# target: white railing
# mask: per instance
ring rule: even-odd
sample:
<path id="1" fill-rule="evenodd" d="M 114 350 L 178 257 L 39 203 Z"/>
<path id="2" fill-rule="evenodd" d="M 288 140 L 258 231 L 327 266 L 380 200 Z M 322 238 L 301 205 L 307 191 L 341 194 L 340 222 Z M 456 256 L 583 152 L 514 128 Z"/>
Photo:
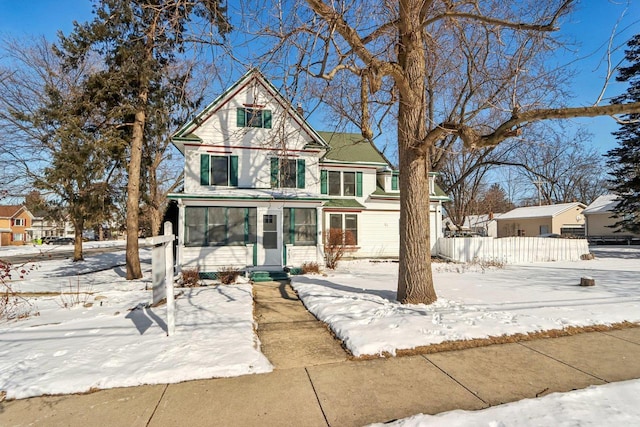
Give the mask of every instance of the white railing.
<path id="1" fill-rule="evenodd" d="M 493 261 L 508 264 L 520 264 L 536 262 L 561 261 L 575 261 L 580 260 L 581 255 L 589 253 L 588 243 L 586 239 L 541 238 L 537 237 L 481 238 L 439 238 L 436 244 L 434 254 L 449 260 L 461 262 L 489 262 Z"/>

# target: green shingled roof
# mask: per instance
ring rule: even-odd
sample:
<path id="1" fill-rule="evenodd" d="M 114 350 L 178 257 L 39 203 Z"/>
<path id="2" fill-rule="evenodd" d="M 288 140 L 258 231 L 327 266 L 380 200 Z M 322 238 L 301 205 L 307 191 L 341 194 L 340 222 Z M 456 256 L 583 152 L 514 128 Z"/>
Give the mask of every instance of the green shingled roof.
<path id="1" fill-rule="evenodd" d="M 332 199 L 325 203 L 324 207 L 341 208 L 356 208 L 360 209 L 365 207 L 354 199 Z"/>
<path id="2" fill-rule="evenodd" d="M 445 192 L 441 189 L 437 183 L 435 183 L 434 188 L 434 194 L 430 195 L 430 200 L 440 200 L 447 201 L 451 200 L 449 196 L 447 196 Z M 383 188 L 377 183 L 376 189 L 372 194 L 373 196 L 390 197 L 395 198 L 399 198 L 400 194 L 399 192 L 385 192 Z"/>
<path id="3" fill-rule="evenodd" d="M 376 163 L 386 165 L 390 164 L 381 152 L 370 142 L 364 139 L 361 134 L 351 133 L 316 132 L 329 144 L 330 148 L 323 159 L 344 162 L 353 162 Z"/>

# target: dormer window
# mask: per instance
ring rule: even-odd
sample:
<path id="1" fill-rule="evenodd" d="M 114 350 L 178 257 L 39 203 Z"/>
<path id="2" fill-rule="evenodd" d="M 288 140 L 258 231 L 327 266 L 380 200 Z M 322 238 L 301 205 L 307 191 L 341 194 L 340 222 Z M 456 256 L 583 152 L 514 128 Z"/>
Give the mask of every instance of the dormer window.
<path id="1" fill-rule="evenodd" d="M 237 127 L 246 127 L 265 128 L 269 129 L 272 128 L 272 115 L 271 110 L 256 108 L 242 107 L 237 109 Z"/>

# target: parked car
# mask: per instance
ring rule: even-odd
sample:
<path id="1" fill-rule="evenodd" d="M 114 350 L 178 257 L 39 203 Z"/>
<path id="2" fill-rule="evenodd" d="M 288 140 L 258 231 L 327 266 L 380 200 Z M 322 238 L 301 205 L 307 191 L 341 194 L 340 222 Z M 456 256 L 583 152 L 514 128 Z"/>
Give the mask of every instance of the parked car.
<path id="1" fill-rule="evenodd" d="M 56 245 L 69 245 L 74 244 L 75 240 L 74 238 L 70 237 L 60 237 L 50 241 L 49 244 Z"/>
<path id="2" fill-rule="evenodd" d="M 43 244 L 49 244 L 54 240 L 59 239 L 62 237 L 60 236 L 46 236 L 41 239 Z"/>

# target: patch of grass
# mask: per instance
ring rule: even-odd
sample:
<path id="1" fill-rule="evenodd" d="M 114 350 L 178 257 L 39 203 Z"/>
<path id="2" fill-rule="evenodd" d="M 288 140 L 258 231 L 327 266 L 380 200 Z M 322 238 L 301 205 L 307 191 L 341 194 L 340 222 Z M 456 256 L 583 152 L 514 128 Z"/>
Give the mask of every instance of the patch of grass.
<path id="1" fill-rule="evenodd" d="M 476 265 L 480 266 L 483 270 L 490 267 L 502 269 L 505 267 L 506 263 L 505 261 L 496 259 L 482 259 L 474 258 L 474 260 L 468 264 Z"/>
<path id="2" fill-rule="evenodd" d="M 61 289 L 59 294 L 58 305 L 63 308 L 71 308 L 75 306 L 80 305 L 87 307 L 91 305 L 88 301 L 92 294 L 90 285 L 85 285 L 81 284 L 79 275 L 78 277 L 77 275 L 75 285 L 70 278 L 67 290 Z"/>

